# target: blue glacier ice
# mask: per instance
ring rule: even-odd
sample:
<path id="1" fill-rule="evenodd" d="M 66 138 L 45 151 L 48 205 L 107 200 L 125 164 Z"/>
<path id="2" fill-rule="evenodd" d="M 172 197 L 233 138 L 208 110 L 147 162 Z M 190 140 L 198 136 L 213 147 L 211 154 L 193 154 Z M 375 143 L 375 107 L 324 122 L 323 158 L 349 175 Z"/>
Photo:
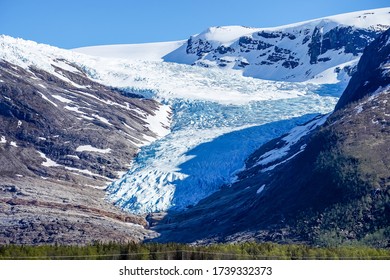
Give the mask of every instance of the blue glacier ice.
<path id="1" fill-rule="evenodd" d="M 190 100 L 185 97 L 159 100 L 171 106 L 173 113 L 173 120 L 170 134 L 148 146 L 142 147 L 138 155 L 132 163 L 129 171 L 121 178 L 108 186 L 107 191 L 110 199 L 117 205 L 127 211 L 135 213 L 145 213 L 172 210 L 183 210 L 218 190 L 224 185 L 229 185 L 234 179 L 236 173 L 244 168 L 246 158 L 264 143 L 276 137 L 283 135 L 294 127 L 307 121 L 319 114 L 324 114 L 332 111 L 342 90 L 340 85 L 327 85 L 311 87 L 301 84 L 307 90 L 306 94 L 293 98 L 273 100 L 253 101 L 243 104 L 227 104 L 204 100 Z M 279 88 L 279 91 L 288 91 L 290 88 Z M 299 87 L 300 83 L 295 83 L 293 87 Z"/>

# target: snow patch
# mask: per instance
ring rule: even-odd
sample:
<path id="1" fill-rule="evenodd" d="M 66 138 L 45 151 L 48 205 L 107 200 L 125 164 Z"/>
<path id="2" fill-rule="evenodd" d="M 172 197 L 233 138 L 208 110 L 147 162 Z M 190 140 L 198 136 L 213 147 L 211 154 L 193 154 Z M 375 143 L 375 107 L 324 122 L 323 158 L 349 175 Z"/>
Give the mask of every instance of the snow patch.
<path id="1" fill-rule="evenodd" d="M 298 142 L 301 138 L 305 136 L 319 126 L 325 123 L 329 115 L 330 114 L 317 118 L 302 126 L 298 126 L 291 130 L 286 136 L 281 139 L 284 143 L 284 144 L 281 148 L 277 148 L 267 152 L 262 155 L 254 166 L 262 165 L 266 165 L 275 161 L 282 158 L 287 155 L 291 147 Z M 287 161 L 293 158 L 299 153 L 303 151 L 302 148 L 300 151 L 292 156 L 286 160 L 278 164 L 263 170 L 267 171 L 271 170 L 278 165 Z"/>
<path id="2" fill-rule="evenodd" d="M 47 101 L 53 105 L 53 106 L 58 107 L 58 105 L 50 100 L 50 99 L 46 97 L 43 93 L 39 92 L 39 93 L 43 99 Z"/>
<path id="3" fill-rule="evenodd" d="M 90 145 L 83 145 L 76 148 L 77 153 L 78 152 L 94 152 L 106 154 L 104 153 L 110 153 L 111 151 L 111 149 L 109 148 L 105 149 L 101 149 L 94 147 Z"/>
<path id="4" fill-rule="evenodd" d="M 59 95 L 52 95 L 52 97 L 64 103 L 72 103 L 73 101 L 69 99 L 63 97 Z"/>
<path id="5" fill-rule="evenodd" d="M 265 184 L 261 186 L 256 192 L 256 194 L 259 194 L 263 192 L 266 185 Z"/>
<path id="6" fill-rule="evenodd" d="M 76 155 L 66 155 L 67 157 L 74 158 L 79 160 L 80 158 Z"/>
<path id="7" fill-rule="evenodd" d="M 74 112 L 78 113 L 79 114 L 86 114 L 78 109 L 80 108 L 76 106 L 75 107 L 71 107 L 66 105 L 65 107 L 64 105 L 64 109 Z"/>
<path id="8" fill-rule="evenodd" d="M 108 125 L 112 126 L 112 125 L 109 121 L 109 120 L 96 114 L 92 114 L 92 116 L 96 118 L 100 121 Z"/>
<path id="9" fill-rule="evenodd" d="M 272 170 L 276 167 L 285 163 L 289 161 L 295 157 L 302 152 L 303 152 L 306 146 L 306 144 L 300 147 L 300 150 L 288 158 L 274 165 L 273 165 L 261 170 L 261 172 L 267 172 Z"/>
<path id="10" fill-rule="evenodd" d="M 169 106 L 167 105 L 160 105 L 158 109 L 154 111 L 154 115 L 151 115 L 151 114 L 147 116 L 146 121 L 148 123 L 147 127 L 153 132 L 157 135 L 158 139 L 159 138 L 166 136 L 170 131 L 170 122 L 171 124 L 170 116 L 171 110 Z"/>
<path id="11" fill-rule="evenodd" d="M 37 151 L 38 153 L 45 161 L 41 163 L 42 166 L 49 167 L 57 167 L 62 165 L 57 164 L 57 163 L 50 159 L 43 153 L 39 151 Z"/>
<path id="12" fill-rule="evenodd" d="M 75 73 L 80 73 L 80 71 L 76 68 L 63 61 L 56 60 L 56 61 L 52 63 L 54 65 L 58 67 L 63 69 L 64 70 Z"/>
<path id="13" fill-rule="evenodd" d="M 66 170 L 73 171 L 84 174 L 91 176 L 93 176 L 101 178 L 108 180 L 107 184 L 111 182 L 112 179 L 109 178 L 92 172 L 86 169 L 81 169 L 65 166 L 63 166 Z M 78 175 L 80 174 L 74 173 Z"/>

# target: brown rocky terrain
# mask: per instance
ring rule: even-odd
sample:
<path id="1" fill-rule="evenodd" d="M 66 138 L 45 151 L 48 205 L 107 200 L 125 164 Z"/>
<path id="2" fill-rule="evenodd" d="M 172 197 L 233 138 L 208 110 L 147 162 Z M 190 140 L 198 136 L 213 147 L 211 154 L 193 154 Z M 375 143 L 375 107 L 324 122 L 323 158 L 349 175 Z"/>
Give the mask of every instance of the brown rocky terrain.
<path id="1" fill-rule="evenodd" d="M 34 66 L 24 69 L 1 59 L 0 64 L 0 193 L 0 243 L 35 244 L 45 243 L 80 244 L 90 243 L 94 241 L 139 241 L 155 235 L 147 229 L 147 222 L 143 217 L 125 214 L 105 199 L 104 187 L 128 168 L 129 164 L 141 145 L 158 137 L 147 126 L 146 118 L 153 115 L 160 106 L 157 102 L 101 85 L 89 79 L 82 69 L 65 61 L 60 61 L 65 65 L 63 69 L 54 65 L 56 76 Z"/>

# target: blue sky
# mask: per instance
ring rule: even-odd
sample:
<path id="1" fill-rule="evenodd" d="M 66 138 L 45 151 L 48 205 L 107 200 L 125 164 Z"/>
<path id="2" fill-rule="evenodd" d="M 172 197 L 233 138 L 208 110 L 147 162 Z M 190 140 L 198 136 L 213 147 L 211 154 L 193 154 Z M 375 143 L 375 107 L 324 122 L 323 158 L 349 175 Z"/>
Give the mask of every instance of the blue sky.
<path id="1" fill-rule="evenodd" d="M 388 0 L 266 0 L 121 0 L 109 0 L 105 1 L 93 0 L 0 0 L 0 33 L 15 37 L 19 37 L 64 48 L 72 48 L 93 45 L 129 43 L 159 42 L 186 39 L 191 35 L 201 32 L 210 26 L 231 25 L 241 25 L 255 27 L 271 27 L 326 16 L 342 13 L 390 6 Z"/>

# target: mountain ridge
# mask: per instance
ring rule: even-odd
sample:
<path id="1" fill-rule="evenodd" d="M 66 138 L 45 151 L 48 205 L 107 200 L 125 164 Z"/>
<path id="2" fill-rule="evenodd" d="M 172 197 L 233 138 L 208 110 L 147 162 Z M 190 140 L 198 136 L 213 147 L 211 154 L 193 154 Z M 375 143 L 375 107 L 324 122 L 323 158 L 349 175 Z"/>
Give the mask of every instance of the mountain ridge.
<path id="1" fill-rule="evenodd" d="M 334 81 L 343 80 L 339 75 L 345 72 L 350 76 L 350 65 L 341 68 L 339 65 L 358 59 L 365 47 L 382 32 L 390 26 L 390 20 L 388 16 L 390 8 L 374 10 L 357 12 L 317 19 L 295 24 L 272 28 L 258 28 L 254 29 L 236 26 L 218 27 L 213 27 L 195 36 L 191 36 L 187 43 L 175 51 L 165 56 L 165 61 L 196 65 L 206 67 L 230 68 L 242 71 L 243 75 L 262 79 L 273 80 L 302 81 L 315 80 L 324 76 L 324 71 L 334 67 L 332 75 Z"/>
<path id="2" fill-rule="evenodd" d="M 180 63 L 205 67 L 230 68 L 241 72 L 246 76 L 270 80 L 303 81 L 336 83 L 340 81 L 347 82 L 365 46 L 390 26 L 390 20 L 388 16 L 390 8 L 381 8 L 343 14 L 315 19 L 276 27 L 258 28 L 239 26 L 223 26 L 211 27 L 200 33 L 192 36 L 185 42 L 180 41 L 178 48 L 163 52 L 155 50 L 163 55 L 160 59 L 167 62 Z M 136 45 L 99 46 L 75 49 L 77 51 L 87 54 L 100 55 L 106 57 L 119 57 L 117 50 L 123 53 L 122 58 L 142 59 L 149 60 L 148 56 L 142 56 L 143 44 Z M 146 49 L 153 44 L 144 44 Z M 171 45 L 167 41 L 159 44 Z M 172 42 L 172 46 L 179 42 Z M 152 60 L 159 60 L 156 56 Z"/>

